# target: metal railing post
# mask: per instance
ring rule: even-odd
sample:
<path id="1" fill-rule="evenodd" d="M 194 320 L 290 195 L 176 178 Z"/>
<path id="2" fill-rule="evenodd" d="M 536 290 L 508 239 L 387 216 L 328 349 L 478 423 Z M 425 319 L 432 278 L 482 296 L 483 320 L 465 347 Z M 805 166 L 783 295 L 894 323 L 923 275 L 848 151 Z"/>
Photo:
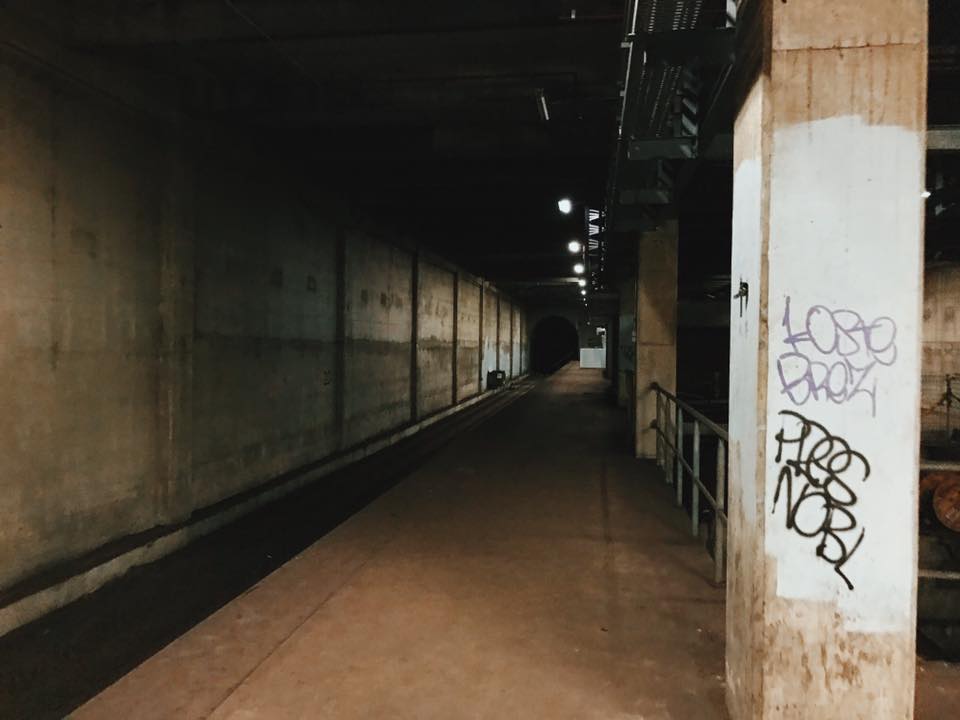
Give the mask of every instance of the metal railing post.
<path id="1" fill-rule="evenodd" d="M 722 438 L 718 438 L 718 444 L 716 470 L 716 497 L 717 509 L 714 513 L 714 582 L 719 585 L 725 580 L 725 559 L 727 526 L 725 521 L 726 507 L 726 462 L 727 450 L 726 443 Z"/>
<path id="2" fill-rule="evenodd" d="M 665 481 L 668 485 L 672 484 L 673 480 L 675 457 L 675 453 L 668 443 L 668 439 L 673 432 L 673 423 L 675 419 L 675 411 L 670 413 L 670 399 L 665 397 L 664 402 L 665 429 L 664 436 L 664 443 Z"/>
<path id="3" fill-rule="evenodd" d="M 661 468 L 663 467 L 662 445 L 661 432 L 662 434 L 661 415 L 661 395 L 658 387 L 654 386 L 653 390 L 656 394 L 656 452 L 656 460 L 657 466 Z"/>
<path id="4" fill-rule="evenodd" d="M 676 502 L 678 506 L 682 506 L 683 496 L 683 469 L 682 465 L 683 447 L 683 413 L 678 401 L 676 404 L 676 436 L 675 469 L 676 495 Z"/>
<path id="5" fill-rule="evenodd" d="M 714 513 L 713 523 L 714 541 L 714 583 L 723 584 L 726 574 L 727 531 L 728 521 L 726 510 L 727 463 L 730 451 L 728 430 L 673 394 L 654 383 L 650 386 L 657 394 L 656 420 L 650 424 L 656 426 L 658 443 L 657 450 L 658 462 L 662 464 L 665 481 L 676 483 L 675 491 L 676 505 L 683 509 L 684 493 L 684 472 L 691 477 L 691 533 L 695 538 L 700 536 L 700 507 L 702 501 L 706 501 Z M 704 431 L 717 437 L 715 490 L 708 489 L 702 482 L 702 436 Z M 692 460 L 688 463 L 684 455 L 684 417 L 689 415 L 692 425 Z"/>
<path id="6" fill-rule="evenodd" d="M 693 427 L 693 453 L 692 476 L 691 515 L 691 527 L 693 537 L 698 537 L 699 533 L 699 506 L 700 494 L 699 490 L 700 470 L 700 423 L 694 418 Z"/>

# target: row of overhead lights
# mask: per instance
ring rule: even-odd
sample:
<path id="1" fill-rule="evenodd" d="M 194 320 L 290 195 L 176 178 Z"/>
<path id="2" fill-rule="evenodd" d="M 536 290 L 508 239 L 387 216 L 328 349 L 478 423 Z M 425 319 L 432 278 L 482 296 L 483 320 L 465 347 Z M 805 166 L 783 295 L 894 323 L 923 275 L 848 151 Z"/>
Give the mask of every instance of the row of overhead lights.
<path id="1" fill-rule="evenodd" d="M 573 202 L 568 198 L 563 198 L 558 201 L 558 208 L 561 213 L 567 215 L 571 213 L 573 209 Z M 579 240 L 574 239 L 569 242 L 567 246 L 570 253 L 574 255 L 582 254 L 583 246 Z M 585 278 L 579 277 L 577 282 L 580 288 L 580 294 L 585 298 L 587 294 L 586 286 L 587 282 Z M 576 275 L 581 276 L 585 273 L 585 266 L 582 262 L 578 262 L 573 265 L 573 270 Z"/>

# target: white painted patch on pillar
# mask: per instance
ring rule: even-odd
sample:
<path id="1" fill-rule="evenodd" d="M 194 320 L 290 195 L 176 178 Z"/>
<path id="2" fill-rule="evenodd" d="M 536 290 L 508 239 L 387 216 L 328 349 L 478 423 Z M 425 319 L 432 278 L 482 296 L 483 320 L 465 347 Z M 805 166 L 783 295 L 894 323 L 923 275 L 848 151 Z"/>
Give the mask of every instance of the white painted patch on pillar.
<path id="1" fill-rule="evenodd" d="M 752 528 L 756 525 L 757 492 L 756 487 L 758 424 L 762 424 L 763 417 L 759 417 L 756 400 L 758 396 L 760 316 L 759 307 L 761 290 L 760 283 L 762 248 L 762 172 L 759 158 L 740 161 L 734 175 L 732 274 L 731 279 L 734 293 L 738 293 L 741 282 L 746 284 L 746 295 L 731 302 L 730 398 L 746 398 L 746 402 L 731 402 L 729 420 L 731 437 L 736 438 L 738 450 L 736 482 L 731 482 L 730 492 L 739 494 L 737 505 L 741 508 L 744 523 Z"/>
<path id="2" fill-rule="evenodd" d="M 915 568 L 916 541 L 914 520 L 917 466 L 920 358 L 922 188 L 917 186 L 924 160 L 922 138 L 915 132 L 895 126 L 869 126 L 855 115 L 792 125 L 774 130 L 772 151 L 769 258 L 769 345 L 765 506 L 766 550 L 777 568 L 777 593 L 780 597 L 835 603 L 844 626 L 850 632 L 904 632 L 911 628 L 913 607 L 910 578 Z"/>

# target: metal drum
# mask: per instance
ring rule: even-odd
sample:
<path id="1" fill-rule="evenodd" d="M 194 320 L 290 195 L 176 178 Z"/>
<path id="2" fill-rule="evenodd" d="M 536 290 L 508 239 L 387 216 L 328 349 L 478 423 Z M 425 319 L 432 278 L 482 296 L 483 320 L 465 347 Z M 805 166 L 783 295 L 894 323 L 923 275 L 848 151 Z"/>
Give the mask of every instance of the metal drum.
<path id="1" fill-rule="evenodd" d="M 934 491 L 933 504 L 935 514 L 939 521 L 946 527 L 956 532 L 960 532 L 960 478 L 951 478 L 940 482 Z"/>

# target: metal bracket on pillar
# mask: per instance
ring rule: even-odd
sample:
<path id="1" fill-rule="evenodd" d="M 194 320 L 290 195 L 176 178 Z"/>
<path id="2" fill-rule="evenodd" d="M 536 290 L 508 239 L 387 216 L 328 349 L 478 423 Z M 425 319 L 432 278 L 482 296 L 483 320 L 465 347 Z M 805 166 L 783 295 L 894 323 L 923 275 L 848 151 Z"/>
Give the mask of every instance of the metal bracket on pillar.
<path id="1" fill-rule="evenodd" d="M 739 283 L 739 288 L 737 293 L 733 295 L 733 299 L 739 299 L 739 316 L 742 317 L 745 306 L 749 304 L 749 284 L 742 280 Z"/>

